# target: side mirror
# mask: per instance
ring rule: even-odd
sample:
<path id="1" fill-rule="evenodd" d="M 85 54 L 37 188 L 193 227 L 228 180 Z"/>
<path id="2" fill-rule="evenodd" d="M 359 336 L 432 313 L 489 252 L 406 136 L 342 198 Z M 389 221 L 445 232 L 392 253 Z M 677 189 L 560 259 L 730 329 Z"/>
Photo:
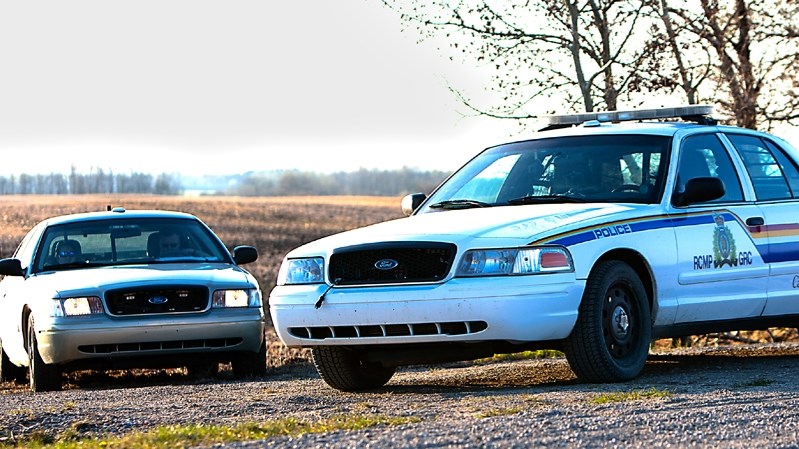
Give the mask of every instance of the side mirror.
<path id="1" fill-rule="evenodd" d="M 403 212 L 406 216 L 410 216 L 428 197 L 423 193 L 414 193 L 404 196 L 401 202 L 401 207 Z"/>
<path id="2" fill-rule="evenodd" d="M 711 177 L 700 177 L 690 179 L 686 184 L 683 192 L 676 192 L 673 199 L 674 206 L 686 206 L 692 204 L 710 201 L 723 197 L 726 191 L 723 183 L 719 178 Z"/>
<path id="3" fill-rule="evenodd" d="M 0 275 L 15 276 L 23 276 L 24 272 L 21 266 L 21 262 L 17 259 L 2 259 L 0 262 Z"/>
<path id="4" fill-rule="evenodd" d="M 241 265 L 253 262 L 257 260 L 258 256 L 256 248 L 249 246 L 236 246 L 233 251 L 233 258 L 237 265 Z"/>

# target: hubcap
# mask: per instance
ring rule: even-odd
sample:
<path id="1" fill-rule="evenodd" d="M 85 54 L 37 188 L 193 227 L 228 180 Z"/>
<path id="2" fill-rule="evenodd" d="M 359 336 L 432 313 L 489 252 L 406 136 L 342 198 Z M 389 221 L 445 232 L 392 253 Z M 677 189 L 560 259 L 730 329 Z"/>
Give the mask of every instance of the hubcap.
<path id="1" fill-rule="evenodd" d="M 623 359 L 635 350 L 637 334 L 635 319 L 635 309 L 633 292 L 623 283 L 617 283 L 608 289 L 603 309 L 603 330 L 607 347 L 611 356 L 617 359 Z"/>
<path id="2" fill-rule="evenodd" d="M 617 339 L 624 339 L 627 335 L 629 327 L 629 318 L 627 313 L 625 309 L 621 306 L 617 306 L 613 312 L 612 323 L 613 323 L 612 330 L 614 334 Z"/>

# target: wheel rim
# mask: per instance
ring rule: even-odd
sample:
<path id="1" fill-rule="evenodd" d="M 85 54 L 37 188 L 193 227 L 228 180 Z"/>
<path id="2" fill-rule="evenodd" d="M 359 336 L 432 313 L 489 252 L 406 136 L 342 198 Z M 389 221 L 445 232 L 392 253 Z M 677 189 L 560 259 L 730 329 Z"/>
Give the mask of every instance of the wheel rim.
<path id="1" fill-rule="evenodd" d="M 615 359 L 622 359 L 635 352 L 639 325 L 637 319 L 636 298 L 630 287 L 621 283 L 617 283 L 608 288 L 603 306 L 603 332 L 605 341 L 609 354 Z"/>

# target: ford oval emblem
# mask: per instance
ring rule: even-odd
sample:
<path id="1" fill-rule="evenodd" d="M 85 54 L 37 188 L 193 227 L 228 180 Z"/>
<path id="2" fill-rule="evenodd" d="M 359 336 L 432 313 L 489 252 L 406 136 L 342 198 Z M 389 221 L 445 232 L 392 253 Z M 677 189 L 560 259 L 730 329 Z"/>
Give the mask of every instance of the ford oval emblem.
<path id="1" fill-rule="evenodd" d="M 148 299 L 148 302 L 152 304 L 157 305 L 164 304 L 168 302 L 168 298 L 164 296 L 155 296 Z"/>
<path id="2" fill-rule="evenodd" d="M 396 260 L 390 259 L 382 259 L 377 261 L 374 265 L 376 269 L 383 270 L 391 270 L 397 267 L 399 264 Z"/>

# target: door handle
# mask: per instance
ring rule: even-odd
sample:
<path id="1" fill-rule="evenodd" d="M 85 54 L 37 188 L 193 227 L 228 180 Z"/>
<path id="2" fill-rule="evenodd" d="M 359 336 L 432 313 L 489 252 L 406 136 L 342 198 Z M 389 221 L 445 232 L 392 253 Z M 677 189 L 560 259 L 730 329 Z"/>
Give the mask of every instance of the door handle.
<path id="1" fill-rule="evenodd" d="M 749 217 L 751 218 L 747 218 L 745 222 L 747 226 L 760 226 L 765 224 L 764 219 L 761 217 Z"/>

